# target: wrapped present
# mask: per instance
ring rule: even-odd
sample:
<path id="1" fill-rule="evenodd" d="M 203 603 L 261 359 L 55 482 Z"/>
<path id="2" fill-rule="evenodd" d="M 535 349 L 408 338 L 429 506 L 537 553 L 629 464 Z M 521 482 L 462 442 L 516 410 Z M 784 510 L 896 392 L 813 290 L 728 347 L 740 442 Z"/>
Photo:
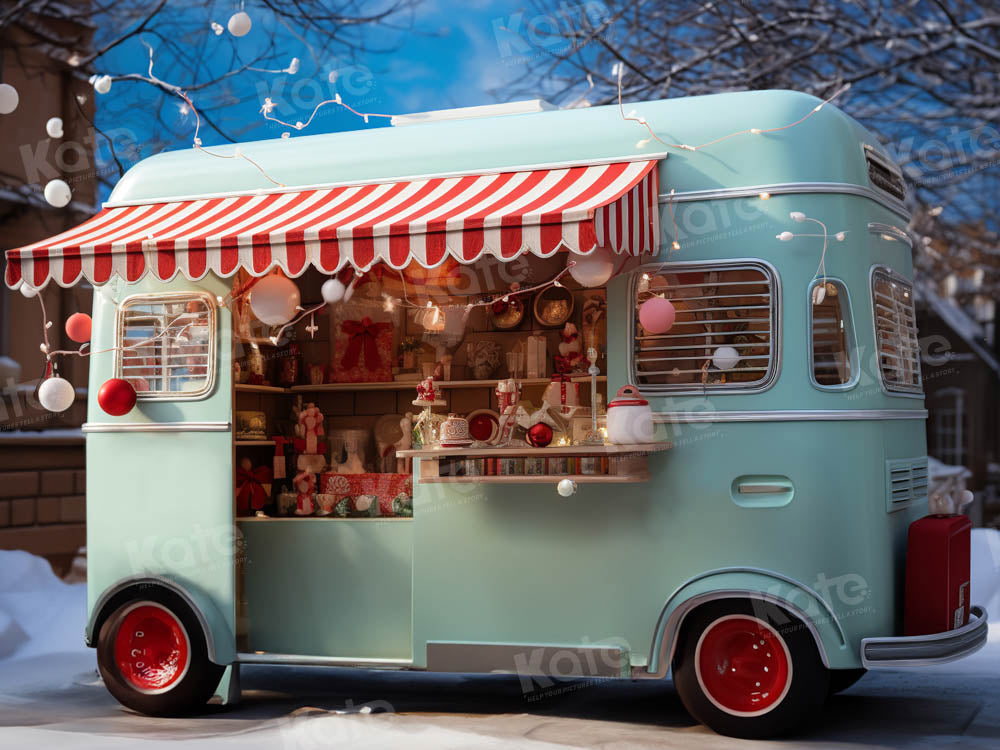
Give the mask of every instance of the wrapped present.
<path id="1" fill-rule="evenodd" d="M 408 474 L 382 473 L 351 474 L 323 473 L 320 478 L 320 491 L 335 497 L 334 515 L 348 514 L 341 517 L 355 517 L 359 515 L 365 515 L 391 517 L 398 514 L 393 512 L 393 500 L 401 494 L 412 496 L 412 476 Z M 367 502 L 360 499 L 364 497 L 373 498 L 374 508 Z"/>
<path id="2" fill-rule="evenodd" d="M 270 501 L 272 474 L 270 468 L 263 466 L 253 467 L 252 463 L 249 458 L 244 458 L 236 472 L 236 503 L 238 515 L 249 515 L 267 505 Z"/>
<path id="3" fill-rule="evenodd" d="M 393 351 L 393 339 L 395 327 L 395 314 L 384 310 L 382 304 L 363 300 L 333 306 L 331 311 L 334 350 L 331 372 L 333 382 L 377 382 L 392 381 Z"/>
<path id="4" fill-rule="evenodd" d="M 561 373 L 557 373 L 552 376 L 551 382 L 546 387 L 543 398 L 550 404 L 558 408 L 578 406 L 580 401 L 579 391 L 580 387 L 579 383 L 571 381 L 568 375 Z"/>

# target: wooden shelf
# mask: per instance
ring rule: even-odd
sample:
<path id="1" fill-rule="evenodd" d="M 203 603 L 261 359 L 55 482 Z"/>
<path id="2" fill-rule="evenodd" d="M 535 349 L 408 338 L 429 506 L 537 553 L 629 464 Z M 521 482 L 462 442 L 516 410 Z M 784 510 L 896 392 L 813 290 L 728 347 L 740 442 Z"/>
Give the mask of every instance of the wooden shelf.
<path id="1" fill-rule="evenodd" d="M 302 385 L 292 386 L 289 390 L 293 392 L 325 392 L 358 391 L 405 390 L 415 390 L 418 380 L 404 381 L 369 382 L 361 383 L 334 383 L 318 385 Z M 472 380 L 438 381 L 434 384 L 441 389 L 495 388 L 496 378 L 486 380 Z M 551 378 L 524 378 L 519 382 L 524 386 L 543 386 L 551 382 Z M 582 374 L 571 378 L 574 382 L 589 383 L 590 376 Z M 597 382 L 606 382 L 607 375 L 598 375 Z"/>
<path id="2" fill-rule="evenodd" d="M 528 446 L 520 447 L 446 448 L 405 450 L 396 452 L 397 457 L 404 458 L 479 457 L 538 457 L 568 455 L 582 456 L 594 455 L 647 454 L 672 449 L 672 442 L 665 442 L 620 445 L 614 444 L 598 445 L 550 446 L 543 448 L 535 448 Z"/>
<path id="3" fill-rule="evenodd" d="M 288 388 L 276 386 L 245 384 L 238 384 L 234 386 L 237 392 L 271 393 L 282 394 L 291 392 Z"/>
<path id="4" fill-rule="evenodd" d="M 276 443 L 272 440 L 235 440 L 234 443 L 237 447 L 250 446 L 274 446 Z"/>
<path id="5" fill-rule="evenodd" d="M 639 472 L 625 475 L 520 475 L 423 477 L 418 480 L 422 484 L 447 483 L 485 484 L 555 484 L 564 479 L 568 479 L 579 484 L 590 483 L 598 484 L 631 483 L 648 482 L 651 476 L 647 473 Z"/>

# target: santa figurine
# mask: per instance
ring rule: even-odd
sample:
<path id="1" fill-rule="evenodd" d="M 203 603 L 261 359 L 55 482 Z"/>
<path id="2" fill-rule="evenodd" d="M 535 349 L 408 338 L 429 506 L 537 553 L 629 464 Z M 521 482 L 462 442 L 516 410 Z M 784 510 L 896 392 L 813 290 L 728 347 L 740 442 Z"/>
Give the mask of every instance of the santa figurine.
<path id="1" fill-rule="evenodd" d="M 316 480 L 315 474 L 307 472 L 300 472 L 295 477 L 293 481 L 297 493 L 295 515 L 304 516 L 312 515 L 315 510 Z"/>
<path id="2" fill-rule="evenodd" d="M 582 342 L 577 327 L 571 322 L 567 322 L 560 334 L 561 341 L 558 346 L 559 354 L 554 357 L 555 369 L 561 373 L 569 373 L 578 368 L 582 362 Z"/>
<path id="3" fill-rule="evenodd" d="M 305 440 L 305 448 L 303 452 L 307 454 L 315 454 L 319 452 L 319 437 L 324 436 L 324 416 L 314 403 L 308 403 L 298 414 L 298 436 Z"/>

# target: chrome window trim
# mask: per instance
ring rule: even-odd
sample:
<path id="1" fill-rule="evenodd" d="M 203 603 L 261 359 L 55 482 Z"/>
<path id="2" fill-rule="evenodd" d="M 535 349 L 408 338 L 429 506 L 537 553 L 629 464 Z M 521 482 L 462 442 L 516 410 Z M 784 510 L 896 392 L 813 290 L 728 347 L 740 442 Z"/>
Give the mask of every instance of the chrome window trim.
<path id="1" fill-rule="evenodd" d="M 871 306 L 871 316 L 873 339 L 873 343 L 875 347 L 875 356 L 878 357 L 878 334 L 874 284 L 875 280 L 875 274 L 880 271 L 886 273 L 889 278 L 905 284 L 910 288 L 911 304 L 913 304 L 914 324 L 916 323 L 916 316 L 914 290 L 914 284 L 892 268 L 882 264 L 873 264 L 869 270 L 869 299 Z M 881 363 L 876 359 L 880 387 L 884 395 L 891 397 L 918 399 L 923 400 L 924 396 L 920 352 L 918 339 L 917 359 L 918 363 L 917 370 L 919 384 L 917 393 L 911 390 L 892 390 L 885 381 Z"/>
<path id="2" fill-rule="evenodd" d="M 757 258 L 733 258 L 735 259 L 647 263 L 630 272 L 628 291 L 628 338 L 634 341 L 628 346 L 627 369 L 631 382 L 636 383 L 644 395 L 716 395 L 761 393 L 771 388 L 780 376 L 782 360 L 782 289 L 780 275 L 773 264 Z M 769 370 L 761 381 L 745 386 L 728 385 L 723 387 L 683 384 L 666 384 L 638 385 L 634 343 L 636 327 L 636 300 L 638 282 L 642 274 L 654 268 L 660 271 L 682 271 L 688 269 L 724 269 L 728 267 L 756 267 L 764 272 L 771 288 L 771 321 L 770 340 L 772 356 L 769 362 Z"/>
<path id="3" fill-rule="evenodd" d="M 876 235 L 884 235 L 883 240 L 887 238 L 905 243 L 912 251 L 913 245 L 912 238 L 902 229 L 893 225 L 880 222 L 870 222 L 867 226 L 869 232 Z"/>
<path id="4" fill-rule="evenodd" d="M 814 305 L 812 303 L 812 290 L 824 279 L 816 278 L 810 283 L 807 289 L 806 299 L 808 324 L 807 329 L 807 357 L 808 373 L 811 384 L 818 390 L 830 392 L 841 392 L 850 390 L 857 386 L 860 380 L 861 367 L 858 357 L 859 350 L 853 318 L 853 308 L 848 287 L 844 281 L 837 277 L 827 276 L 825 280 L 833 283 L 839 287 L 838 296 L 842 294 L 846 296 L 846 312 L 843 316 L 847 326 L 849 335 L 845 334 L 845 340 L 850 348 L 849 354 L 851 369 L 851 376 L 847 382 L 835 385 L 821 385 L 816 381 L 814 365 L 813 322 Z"/>
<path id="5" fill-rule="evenodd" d="M 231 423 L 226 421 L 206 422 L 90 422 L 82 424 L 82 433 L 119 433 L 130 432 L 134 433 L 145 432 L 227 432 L 231 430 Z"/>
<path id="6" fill-rule="evenodd" d="M 122 378 L 122 354 L 124 314 L 129 305 L 146 303 L 151 304 L 197 300 L 205 302 L 208 312 L 208 338 L 207 369 L 204 387 L 196 391 L 167 391 L 137 392 L 137 401 L 191 401 L 202 400 L 210 396 L 215 389 L 216 371 L 216 363 L 218 355 L 216 338 L 217 324 L 217 301 L 214 295 L 206 292 L 190 291 L 158 292 L 132 294 L 124 298 L 117 306 L 115 318 L 115 350 L 113 370 L 116 378 Z"/>
<path id="7" fill-rule="evenodd" d="M 928 413 L 926 409 L 828 409 L 824 410 L 776 410 L 742 411 L 688 412 L 653 412 L 654 422 L 663 424 L 749 422 L 823 421 L 860 421 L 914 419 L 927 419 Z"/>
<path id="8" fill-rule="evenodd" d="M 792 194 L 837 194 L 857 196 L 867 198 L 876 202 L 909 222 L 911 215 L 903 203 L 890 196 L 881 194 L 870 187 L 849 183 L 831 182 L 789 182 L 729 188 L 719 188 L 673 193 L 661 193 L 658 197 L 659 203 L 698 201 L 752 197 L 759 197 L 760 193 L 768 193 L 772 196 Z"/>

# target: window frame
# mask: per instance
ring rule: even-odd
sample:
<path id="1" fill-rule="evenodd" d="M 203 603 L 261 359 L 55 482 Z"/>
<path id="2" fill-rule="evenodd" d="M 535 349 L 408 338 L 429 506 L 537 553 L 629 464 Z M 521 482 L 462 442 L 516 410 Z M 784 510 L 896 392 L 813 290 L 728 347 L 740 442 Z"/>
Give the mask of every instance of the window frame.
<path id="1" fill-rule="evenodd" d="M 777 381 L 781 373 L 782 357 L 781 313 L 782 309 L 782 289 L 780 275 L 773 264 L 758 258 L 733 258 L 729 259 L 649 263 L 631 271 L 628 288 L 628 340 L 627 371 L 631 382 L 636 384 L 643 394 L 658 395 L 754 394 L 769 390 Z M 761 380 L 750 384 L 705 385 L 701 384 L 640 384 L 634 342 L 636 337 L 638 284 L 643 274 L 654 271 L 658 273 L 680 273 L 694 271 L 735 270 L 752 269 L 762 271 L 771 290 L 770 329 L 771 356 L 768 371 Z"/>
<path id="2" fill-rule="evenodd" d="M 113 369 L 115 378 L 123 378 L 122 369 L 125 315 L 130 306 L 145 304 L 164 304 L 195 301 L 203 302 L 208 310 L 208 344 L 206 374 L 204 387 L 196 391 L 137 391 L 137 401 L 188 401 L 203 400 L 213 393 L 216 381 L 217 359 L 217 301 L 215 296 L 207 292 L 191 291 L 173 292 L 138 293 L 124 298 L 117 306 L 115 318 L 115 352 Z"/>
<path id="3" fill-rule="evenodd" d="M 921 351 L 917 336 L 917 355 L 916 370 L 918 381 L 917 386 L 898 386 L 887 382 L 881 362 L 878 344 L 878 319 L 875 295 L 875 282 L 877 273 L 884 273 L 890 281 L 894 281 L 904 284 L 909 288 L 911 304 L 914 320 L 915 337 L 919 333 L 916 329 L 916 313 L 914 291 L 914 284 L 892 268 L 882 264 L 876 264 L 870 267 L 869 276 L 869 299 L 871 307 L 871 318 L 874 348 L 874 363 L 878 373 L 879 382 L 883 393 L 888 396 L 917 399 L 923 400 L 925 396 L 923 388 Z"/>
<path id="4" fill-rule="evenodd" d="M 853 318 L 853 305 L 847 284 L 839 277 L 827 276 L 825 281 L 833 283 L 839 287 L 838 296 L 843 295 L 846 300 L 846 313 L 843 317 L 847 329 L 845 333 L 845 343 L 849 347 L 850 367 L 850 377 L 847 382 L 834 385 L 825 385 L 818 383 L 815 374 L 813 330 L 814 331 L 814 306 L 812 302 L 812 290 L 825 280 L 821 278 L 814 278 L 810 283 L 806 291 L 807 319 L 808 323 L 807 332 L 807 362 L 809 379 L 814 388 L 823 391 L 830 391 L 834 392 L 851 390 L 856 387 L 860 381 L 860 356 L 856 329 Z"/>

